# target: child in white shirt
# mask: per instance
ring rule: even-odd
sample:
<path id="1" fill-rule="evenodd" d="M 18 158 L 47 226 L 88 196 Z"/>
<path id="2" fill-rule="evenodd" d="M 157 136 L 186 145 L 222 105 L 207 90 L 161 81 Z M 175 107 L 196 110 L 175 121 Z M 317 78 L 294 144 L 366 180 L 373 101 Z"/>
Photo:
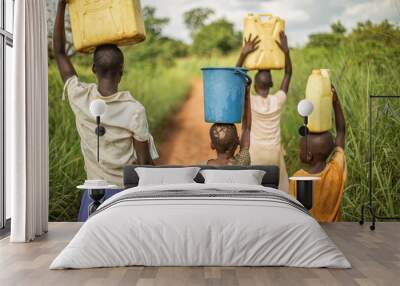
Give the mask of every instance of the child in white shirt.
<path id="1" fill-rule="evenodd" d="M 292 73 L 292 67 L 287 39 L 286 35 L 282 32 L 280 35 L 280 43 L 276 42 L 285 54 L 285 74 L 279 91 L 274 94 L 270 94 L 270 90 L 273 86 L 272 76 L 270 70 L 262 70 L 258 71 L 255 77 L 255 88 L 256 94 L 252 96 L 251 102 L 252 116 L 252 124 L 250 146 L 251 165 L 277 165 L 280 169 L 280 180 L 279 189 L 288 192 L 289 188 L 288 176 L 284 159 L 284 150 L 281 145 L 280 126 L 280 119 L 284 104 L 285 104 Z M 237 64 L 240 68 L 249 54 L 257 50 L 259 42 L 258 37 L 251 39 L 251 36 L 246 40 Z"/>
<path id="2" fill-rule="evenodd" d="M 81 148 L 85 163 L 85 168 L 88 179 L 106 179 L 108 183 L 123 186 L 123 167 L 130 164 L 151 164 L 158 156 L 148 125 L 145 109 L 141 103 L 134 99 L 128 91 L 118 91 L 118 86 L 123 74 L 124 57 L 120 49 L 114 45 L 102 45 L 95 49 L 92 69 L 97 78 L 97 85 L 84 83 L 80 81 L 72 64 L 65 50 L 65 34 L 64 21 L 66 0 L 59 1 L 55 23 L 53 41 L 55 58 L 62 78 L 65 83 L 65 91 L 68 95 L 71 107 L 75 115 L 77 129 L 81 139 Z M 97 162 L 97 138 L 95 133 L 96 125 L 96 120 L 90 112 L 90 103 L 96 99 L 101 99 L 106 102 L 107 110 L 101 121 L 107 132 L 101 137 L 100 146 L 100 162 Z"/>

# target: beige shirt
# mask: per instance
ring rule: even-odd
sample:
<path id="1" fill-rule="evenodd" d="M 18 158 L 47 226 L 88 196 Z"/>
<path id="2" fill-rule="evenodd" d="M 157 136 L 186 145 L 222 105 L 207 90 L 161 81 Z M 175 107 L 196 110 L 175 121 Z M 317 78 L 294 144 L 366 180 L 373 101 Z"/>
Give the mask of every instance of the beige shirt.
<path id="1" fill-rule="evenodd" d="M 81 149 L 84 157 L 85 167 L 88 179 L 103 179 L 112 184 L 123 186 L 123 167 L 136 162 L 137 158 L 133 143 L 133 138 L 142 142 L 149 141 L 150 153 L 153 159 L 159 158 L 158 156 L 154 141 L 150 133 L 144 106 L 132 97 L 128 91 L 124 91 L 118 92 L 113 95 L 105 97 L 99 93 L 96 84 L 89 84 L 81 82 L 77 76 L 73 76 L 65 82 L 64 93 L 68 94 L 70 105 L 75 115 L 76 125 L 81 141 Z M 97 137 L 95 133 L 96 125 L 96 119 L 90 112 L 90 103 L 96 99 L 101 99 L 105 101 L 107 106 L 106 112 L 101 118 L 101 125 L 105 127 L 106 131 L 104 136 L 100 137 L 100 163 L 97 162 Z"/>

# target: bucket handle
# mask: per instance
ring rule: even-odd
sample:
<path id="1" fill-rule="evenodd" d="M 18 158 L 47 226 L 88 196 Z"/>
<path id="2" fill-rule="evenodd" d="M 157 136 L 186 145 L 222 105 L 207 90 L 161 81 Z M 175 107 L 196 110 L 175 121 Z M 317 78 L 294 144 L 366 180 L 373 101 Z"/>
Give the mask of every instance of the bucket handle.
<path id="1" fill-rule="evenodd" d="M 236 68 L 235 71 L 235 73 L 239 74 L 246 80 L 247 84 L 252 81 L 249 75 L 242 70 L 243 69 Z"/>

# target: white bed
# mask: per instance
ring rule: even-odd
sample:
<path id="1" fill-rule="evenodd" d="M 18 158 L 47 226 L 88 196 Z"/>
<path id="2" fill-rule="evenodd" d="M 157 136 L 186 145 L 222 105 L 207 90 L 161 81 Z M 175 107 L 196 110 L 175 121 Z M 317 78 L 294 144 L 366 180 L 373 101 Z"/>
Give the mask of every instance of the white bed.
<path id="1" fill-rule="evenodd" d="M 153 266 L 276 266 L 311 267 L 350 268 L 350 264 L 316 221 L 301 207 L 300 203 L 278 190 L 261 186 L 230 184 L 203 184 L 194 183 L 157 186 L 145 186 L 128 189 L 112 197 L 102 204 L 98 210 L 81 228 L 74 238 L 52 263 L 49 269 L 108 267 L 136 265 Z"/>

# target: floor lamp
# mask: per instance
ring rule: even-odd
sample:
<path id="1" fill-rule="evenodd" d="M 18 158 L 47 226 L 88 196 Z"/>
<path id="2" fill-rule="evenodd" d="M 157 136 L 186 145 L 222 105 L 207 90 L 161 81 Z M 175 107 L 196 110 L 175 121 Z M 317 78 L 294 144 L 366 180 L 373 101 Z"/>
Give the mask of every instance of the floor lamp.
<path id="1" fill-rule="evenodd" d="M 378 215 L 375 207 L 373 203 L 373 163 L 374 159 L 373 152 L 373 145 L 372 143 L 373 139 L 373 135 L 372 116 L 373 118 L 372 105 L 373 101 L 378 100 L 382 100 L 395 99 L 400 100 L 400 96 L 392 95 L 386 95 L 388 96 L 380 95 L 369 95 L 368 110 L 369 108 L 368 115 L 368 128 L 369 138 L 368 167 L 369 171 L 368 180 L 368 202 L 361 204 L 361 218 L 359 222 L 362 226 L 365 221 L 365 210 L 369 211 L 372 221 L 370 226 L 370 230 L 375 231 L 376 219 L 385 220 L 399 220 L 400 217 L 392 216 L 387 217 Z"/>

